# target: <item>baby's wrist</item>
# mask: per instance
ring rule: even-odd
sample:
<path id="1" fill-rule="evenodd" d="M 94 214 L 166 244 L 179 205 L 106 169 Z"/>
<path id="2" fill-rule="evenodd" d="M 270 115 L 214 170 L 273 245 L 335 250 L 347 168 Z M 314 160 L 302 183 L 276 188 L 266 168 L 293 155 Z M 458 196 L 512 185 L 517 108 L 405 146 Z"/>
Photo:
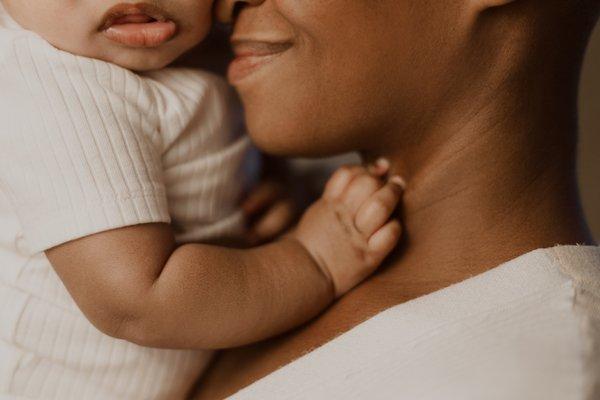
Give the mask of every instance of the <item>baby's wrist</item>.
<path id="1" fill-rule="evenodd" d="M 326 284 L 332 300 L 339 297 L 334 278 L 324 259 L 320 256 L 318 252 L 314 250 L 310 244 L 305 241 L 294 232 L 289 235 L 286 238 L 293 241 L 298 248 L 310 259 L 315 270 Z"/>

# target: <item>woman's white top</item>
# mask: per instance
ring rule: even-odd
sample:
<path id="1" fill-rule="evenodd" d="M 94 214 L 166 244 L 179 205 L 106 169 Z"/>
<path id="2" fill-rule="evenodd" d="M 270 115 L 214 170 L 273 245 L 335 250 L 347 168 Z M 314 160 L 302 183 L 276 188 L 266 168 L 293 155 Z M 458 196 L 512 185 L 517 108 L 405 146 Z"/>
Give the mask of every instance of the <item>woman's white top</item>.
<path id="1" fill-rule="evenodd" d="M 387 310 L 233 396 L 235 400 L 258 399 L 272 399 L 417 400 L 600 400 L 600 247 L 557 247 L 533 251 L 474 278 Z"/>
<path id="2" fill-rule="evenodd" d="M 167 69 L 141 76 L 111 64 L 58 51 L 34 33 L 21 29 L 0 6 L 0 399 L 182 399 L 210 359 L 208 352 L 159 350 L 142 347 L 103 335 L 87 321 L 53 270 L 43 251 L 57 245 L 102 231 L 144 223 L 173 223 L 178 241 L 211 241 L 239 235 L 243 229 L 242 213 L 238 206 L 247 177 L 240 175 L 250 147 L 249 140 L 243 136 L 231 93 L 222 81 L 206 73 L 190 70 Z"/>

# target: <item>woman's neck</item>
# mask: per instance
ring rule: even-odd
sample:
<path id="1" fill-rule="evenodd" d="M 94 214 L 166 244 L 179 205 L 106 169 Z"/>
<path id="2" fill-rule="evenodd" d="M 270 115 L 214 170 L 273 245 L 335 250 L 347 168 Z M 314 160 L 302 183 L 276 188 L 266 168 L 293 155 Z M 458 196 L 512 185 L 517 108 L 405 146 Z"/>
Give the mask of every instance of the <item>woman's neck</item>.
<path id="1" fill-rule="evenodd" d="M 439 134 L 429 133 L 429 144 L 408 149 L 399 142 L 395 151 L 387 154 L 398 173 L 407 175 L 408 185 L 404 202 L 405 243 L 398 255 L 378 279 L 409 298 L 417 297 L 483 272 L 528 251 L 558 244 L 594 243 L 581 214 L 575 169 L 576 112 L 572 107 L 556 104 L 539 107 L 545 99 L 498 99 L 490 95 L 490 101 L 482 106 L 480 102 L 469 120 L 448 118 L 444 123 L 437 123 Z M 454 115 L 469 115 L 469 110 L 454 109 Z"/>

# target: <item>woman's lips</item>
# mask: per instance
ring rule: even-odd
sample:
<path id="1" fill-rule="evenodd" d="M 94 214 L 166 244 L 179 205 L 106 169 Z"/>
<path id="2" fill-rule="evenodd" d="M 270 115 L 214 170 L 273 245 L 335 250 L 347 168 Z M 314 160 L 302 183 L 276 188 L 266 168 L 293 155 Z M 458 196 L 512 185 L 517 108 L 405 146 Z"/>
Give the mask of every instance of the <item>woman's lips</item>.
<path id="1" fill-rule="evenodd" d="M 108 39 L 125 46 L 135 48 L 152 48 L 157 47 L 171 40 L 177 34 L 177 26 L 174 21 L 168 18 L 162 10 L 150 4 L 144 3 L 136 4 L 120 4 L 110 9 L 107 13 L 101 26 L 100 30 Z"/>
<path id="2" fill-rule="evenodd" d="M 270 41 L 248 40 L 239 40 L 233 39 L 232 42 L 235 58 L 229 66 L 228 75 L 229 81 L 233 84 L 242 80 L 291 48 L 293 44 L 291 41 Z"/>

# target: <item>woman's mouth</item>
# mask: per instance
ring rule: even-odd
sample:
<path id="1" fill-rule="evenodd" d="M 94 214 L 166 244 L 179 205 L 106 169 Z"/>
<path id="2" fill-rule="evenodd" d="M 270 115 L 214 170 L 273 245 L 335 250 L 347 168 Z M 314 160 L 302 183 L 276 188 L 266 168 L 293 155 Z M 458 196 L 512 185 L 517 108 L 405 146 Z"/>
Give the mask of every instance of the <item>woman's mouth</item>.
<path id="1" fill-rule="evenodd" d="M 120 4 L 110 9 L 107 13 L 100 28 L 100 30 L 104 35 L 108 39 L 122 45 L 133 48 L 153 48 L 158 47 L 172 39 L 177 33 L 177 24 L 171 19 L 160 9 L 150 4 L 144 3 L 136 4 Z"/>
<path id="2" fill-rule="evenodd" d="M 269 41 L 247 40 L 241 40 L 233 39 L 232 42 L 235 58 L 229 66 L 228 77 L 230 83 L 234 84 L 244 79 L 291 48 L 293 44 L 291 41 Z"/>

